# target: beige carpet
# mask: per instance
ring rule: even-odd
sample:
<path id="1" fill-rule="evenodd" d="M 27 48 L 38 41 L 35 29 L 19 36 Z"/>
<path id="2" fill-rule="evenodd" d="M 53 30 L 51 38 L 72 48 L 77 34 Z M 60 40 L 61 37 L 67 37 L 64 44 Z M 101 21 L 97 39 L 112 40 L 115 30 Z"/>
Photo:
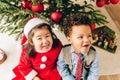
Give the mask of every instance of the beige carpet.
<path id="1" fill-rule="evenodd" d="M 117 75 L 101 75 L 99 80 L 120 80 L 120 74 L 115 74 Z"/>

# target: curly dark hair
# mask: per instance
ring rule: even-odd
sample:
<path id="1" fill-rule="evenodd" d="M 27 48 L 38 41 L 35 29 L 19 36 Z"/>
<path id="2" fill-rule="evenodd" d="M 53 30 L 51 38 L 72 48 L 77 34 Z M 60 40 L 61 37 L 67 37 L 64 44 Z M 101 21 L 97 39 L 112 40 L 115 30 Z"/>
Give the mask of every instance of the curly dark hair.
<path id="1" fill-rule="evenodd" d="M 83 14 L 78 13 L 76 14 L 71 14 L 73 15 L 66 17 L 68 18 L 65 18 L 63 23 L 64 29 L 64 33 L 66 37 L 69 36 L 72 30 L 72 27 L 75 25 L 87 25 L 91 26 L 91 21 L 89 17 L 87 16 L 89 15 Z"/>

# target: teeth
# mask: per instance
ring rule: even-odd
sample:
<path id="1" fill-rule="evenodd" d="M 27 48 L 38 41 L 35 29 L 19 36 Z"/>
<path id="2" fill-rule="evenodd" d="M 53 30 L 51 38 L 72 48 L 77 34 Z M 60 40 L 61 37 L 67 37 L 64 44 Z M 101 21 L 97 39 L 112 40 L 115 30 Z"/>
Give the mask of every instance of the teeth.
<path id="1" fill-rule="evenodd" d="M 42 47 L 46 47 L 48 46 L 44 46 Z"/>
<path id="2" fill-rule="evenodd" d="M 48 47 L 48 45 L 44 45 L 43 47 Z"/>
<path id="3" fill-rule="evenodd" d="M 42 47 L 44 48 L 48 48 L 50 46 L 46 45 L 44 46 Z"/>

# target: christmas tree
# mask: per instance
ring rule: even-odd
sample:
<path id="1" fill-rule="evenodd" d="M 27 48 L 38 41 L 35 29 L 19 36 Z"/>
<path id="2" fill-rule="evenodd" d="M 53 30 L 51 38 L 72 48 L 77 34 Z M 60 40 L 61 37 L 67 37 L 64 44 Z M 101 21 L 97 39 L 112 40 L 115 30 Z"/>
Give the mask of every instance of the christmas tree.
<path id="1" fill-rule="evenodd" d="M 89 15 L 90 19 L 91 19 L 91 23 L 100 25 L 103 24 L 107 23 L 106 18 L 105 16 L 101 14 L 100 10 L 95 10 L 92 4 L 87 4 L 86 0 L 84 3 L 84 5 L 76 4 L 70 0 L 0 0 L 0 6 L 1 4 L 0 11 L 0 19 L 1 23 L 0 28 L 0 32 L 8 32 L 10 36 L 11 35 L 16 35 L 16 40 L 20 39 L 22 35 L 24 26 L 29 19 L 33 17 L 38 17 L 43 19 L 49 22 L 53 28 L 57 26 L 54 25 L 58 25 L 58 27 L 62 32 L 63 28 L 63 21 L 66 17 L 71 15 L 72 14 L 79 13 L 83 13 Z"/>

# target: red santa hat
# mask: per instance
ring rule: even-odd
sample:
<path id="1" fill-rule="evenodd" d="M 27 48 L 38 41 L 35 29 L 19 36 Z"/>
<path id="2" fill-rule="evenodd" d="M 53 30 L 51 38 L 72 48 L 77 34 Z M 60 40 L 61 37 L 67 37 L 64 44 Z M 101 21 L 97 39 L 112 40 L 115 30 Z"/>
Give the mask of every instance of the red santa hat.
<path id="1" fill-rule="evenodd" d="M 48 23 L 42 19 L 40 19 L 36 17 L 35 17 L 31 19 L 26 23 L 26 25 L 24 27 L 24 33 L 22 37 L 21 45 L 24 45 L 22 44 L 26 43 L 28 36 L 29 32 L 37 25 L 43 23 Z"/>

